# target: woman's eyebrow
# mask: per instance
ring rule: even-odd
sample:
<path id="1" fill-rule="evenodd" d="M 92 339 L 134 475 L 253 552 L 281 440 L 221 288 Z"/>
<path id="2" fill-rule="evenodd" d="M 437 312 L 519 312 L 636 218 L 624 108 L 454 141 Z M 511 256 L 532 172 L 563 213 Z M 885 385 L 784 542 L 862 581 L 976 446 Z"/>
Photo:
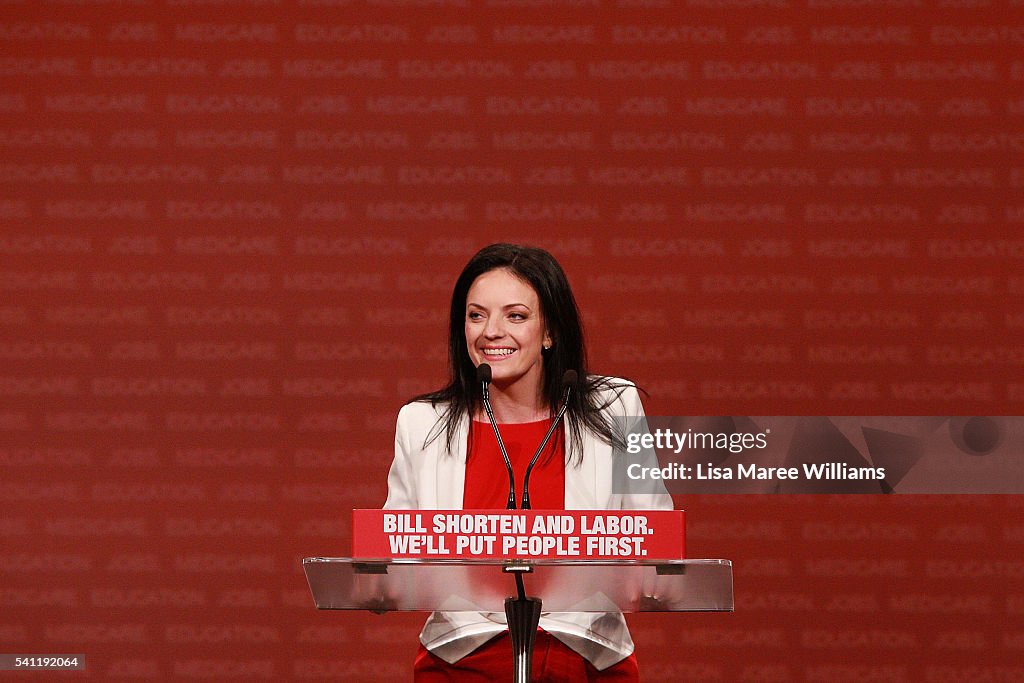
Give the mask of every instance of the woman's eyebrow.
<path id="1" fill-rule="evenodd" d="M 507 309 L 517 307 L 522 307 L 532 311 L 532 310 L 527 304 L 523 303 L 511 303 L 503 306 L 502 309 Z M 481 305 L 474 302 L 467 302 L 467 307 L 475 307 L 485 309 L 485 307 Z"/>

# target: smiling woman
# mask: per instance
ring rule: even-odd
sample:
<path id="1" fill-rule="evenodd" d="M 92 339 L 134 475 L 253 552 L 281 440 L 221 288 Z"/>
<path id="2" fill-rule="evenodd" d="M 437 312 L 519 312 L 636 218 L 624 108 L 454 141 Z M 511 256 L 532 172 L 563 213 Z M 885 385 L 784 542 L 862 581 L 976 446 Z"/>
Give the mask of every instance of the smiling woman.
<path id="1" fill-rule="evenodd" d="M 438 390 L 412 399 L 399 412 L 394 460 L 389 475 L 386 509 L 502 509 L 509 500 L 509 480 L 498 444 L 485 415 L 477 368 L 484 363 L 491 367 L 490 401 L 516 480 L 515 490 L 522 490 L 526 467 L 565 399 L 565 422 L 543 452 L 531 476 L 531 498 L 538 509 L 671 509 L 671 499 L 666 493 L 626 494 L 611 491 L 612 447 L 626 448 L 615 418 L 644 415 L 636 388 L 628 380 L 588 374 L 584 339 L 578 309 L 566 275 L 552 255 L 542 249 L 497 243 L 477 252 L 462 271 L 453 290 L 449 318 L 449 384 Z M 533 657 L 535 681 L 638 681 L 632 641 L 621 613 L 552 613 L 542 616 Z M 422 646 L 414 667 L 415 682 L 507 680 L 513 667 L 504 614 L 434 612 L 419 635 Z M 563 382 L 575 375 L 571 392 L 565 393 Z"/>
<path id="2" fill-rule="evenodd" d="M 530 285 L 506 269 L 498 269 L 479 275 L 470 288 L 466 305 L 465 336 L 470 358 L 476 367 L 485 362 L 491 365 L 494 402 L 506 422 L 526 422 L 547 417 L 541 390 L 543 374 L 542 351 L 551 350 L 552 341 L 542 314 L 537 294 Z M 545 414 L 530 414 L 536 407 Z"/>

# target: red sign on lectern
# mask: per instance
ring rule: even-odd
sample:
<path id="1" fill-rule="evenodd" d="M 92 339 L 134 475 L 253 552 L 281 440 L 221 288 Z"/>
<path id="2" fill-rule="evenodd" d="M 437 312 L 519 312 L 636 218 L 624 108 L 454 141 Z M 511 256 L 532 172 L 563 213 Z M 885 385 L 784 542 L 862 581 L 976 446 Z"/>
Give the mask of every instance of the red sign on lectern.
<path id="1" fill-rule="evenodd" d="M 353 513 L 353 557 L 371 559 L 403 558 L 466 559 L 599 559 L 676 560 L 685 558 L 684 511 L 648 510 L 615 511 L 589 510 L 399 510 L 355 509 Z"/>

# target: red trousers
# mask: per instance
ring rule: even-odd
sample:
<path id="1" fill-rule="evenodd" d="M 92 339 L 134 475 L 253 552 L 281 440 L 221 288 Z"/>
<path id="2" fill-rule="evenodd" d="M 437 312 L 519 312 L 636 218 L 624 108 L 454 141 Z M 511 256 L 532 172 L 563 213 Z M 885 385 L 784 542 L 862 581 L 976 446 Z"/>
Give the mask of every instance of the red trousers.
<path id="1" fill-rule="evenodd" d="M 414 664 L 414 683 L 491 683 L 511 680 L 512 668 L 512 648 L 507 632 L 489 641 L 454 664 L 449 664 L 431 653 L 421 645 Z M 532 683 L 638 683 L 639 678 L 636 660 L 633 655 L 604 670 L 598 670 L 580 655 L 543 630 L 538 630 L 532 658 Z"/>

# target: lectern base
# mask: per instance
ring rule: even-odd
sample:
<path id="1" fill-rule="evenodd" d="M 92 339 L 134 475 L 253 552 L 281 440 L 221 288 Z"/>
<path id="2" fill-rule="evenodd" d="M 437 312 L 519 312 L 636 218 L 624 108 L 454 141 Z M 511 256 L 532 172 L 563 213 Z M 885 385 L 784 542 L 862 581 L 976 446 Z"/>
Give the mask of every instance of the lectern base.
<path id="1" fill-rule="evenodd" d="M 530 683 L 532 668 L 532 653 L 541 614 L 542 600 L 535 598 L 516 598 L 508 597 L 504 604 L 513 652 L 513 683 Z"/>

